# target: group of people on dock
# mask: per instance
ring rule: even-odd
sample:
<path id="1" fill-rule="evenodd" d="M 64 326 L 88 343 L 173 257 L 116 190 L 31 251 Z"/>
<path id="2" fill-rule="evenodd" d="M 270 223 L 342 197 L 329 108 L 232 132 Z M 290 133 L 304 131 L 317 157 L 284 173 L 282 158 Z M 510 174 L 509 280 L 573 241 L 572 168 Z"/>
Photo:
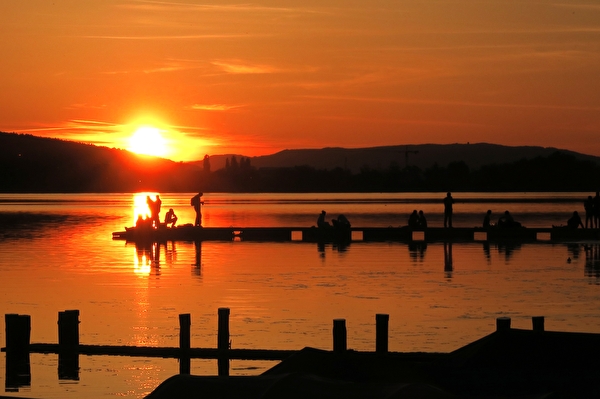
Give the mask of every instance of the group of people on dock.
<path id="1" fill-rule="evenodd" d="M 149 196 L 146 197 L 146 202 L 150 215 L 146 217 L 139 213 L 135 226 L 139 228 L 157 229 L 162 225 L 167 227 L 174 228 L 178 220 L 177 216 L 171 207 L 165 215 L 164 223 L 160 223 L 160 213 L 162 202 L 159 195 L 156 195 L 154 200 Z M 200 192 L 191 198 L 190 203 L 194 208 L 196 214 L 194 226 L 202 226 L 202 206 L 204 203 L 201 198 L 204 194 Z"/>
<path id="2" fill-rule="evenodd" d="M 585 219 L 585 228 L 600 228 L 600 191 L 596 191 L 595 197 L 590 196 L 584 201 Z M 583 222 L 582 225 L 583 228 Z"/>
<path id="3" fill-rule="evenodd" d="M 331 225 L 326 219 L 326 211 L 323 209 L 317 219 L 317 227 L 324 229 L 332 228 L 341 229 L 349 229 L 351 226 L 351 224 L 344 214 L 340 214 L 337 218 L 331 220 Z"/>

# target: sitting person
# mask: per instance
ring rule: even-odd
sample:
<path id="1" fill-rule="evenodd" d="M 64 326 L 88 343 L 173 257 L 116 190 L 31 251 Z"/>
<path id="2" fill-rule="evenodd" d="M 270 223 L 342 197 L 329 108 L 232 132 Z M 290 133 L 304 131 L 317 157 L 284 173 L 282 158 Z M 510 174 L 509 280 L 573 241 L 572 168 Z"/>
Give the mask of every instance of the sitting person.
<path id="1" fill-rule="evenodd" d="M 419 216 L 417 212 L 417 210 L 413 210 L 413 211 L 409 217 L 408 220 L 408 226 L 412 228 L 416 228 L 419 227 Z"/>
<path id="2" fill-rule="evenodd" d="M 166 212 L 165 219 L 165 225 L 167 225 L 167 227 L 170 223 L 172 225 L 169 227 L 173 228 L 175 225 L 178 219 L 178 218 L 171 207 L 167 213 Z"/>
<path id="3" fill-rule="evenodd" d="M 352 226 L 351 225 L 348 219 L 342 214 L 340 214 L 337 219 L 332 219 L 332 221 L 333 227 L 338 228 L 343 228 L 348 229 Z"/>
<path id="4" fill-rule="evenodd" d="M 419 214 L 418 221 L 418 227 L 421 228 L 426 229 L 427 227 L 427 221 L 424 215 L 424 214 L 423 210 L 420 210 L 418 216 Z"/>
<path id="5" fill-rule="evenodd" d="M 322 211 L 318 218 L 317 223 L 317 227 L 320 228 L 330 228 L 331 226 L 325 219 L 326 215 L 326 211 L 324 210 L 322 210 Z"/>
<path id="6" fill-rule="evenodd" d="M 507 209 L 504 213 L 504 215 L 499 218 L 497 225 L 499 227 L 508 228 L 517 227 L 521 227 L 521 223 L 515 221 L 512 216 Z"/>
<path id="7" fill-rule="evenodd" d="M 582 229 L 584 226 L 580 217 L 577 211 L 574 211 L 572 217 L 568 219 L 567 223 L 567 227 L 570 229 L 576 229 L 581 225 Z"/>

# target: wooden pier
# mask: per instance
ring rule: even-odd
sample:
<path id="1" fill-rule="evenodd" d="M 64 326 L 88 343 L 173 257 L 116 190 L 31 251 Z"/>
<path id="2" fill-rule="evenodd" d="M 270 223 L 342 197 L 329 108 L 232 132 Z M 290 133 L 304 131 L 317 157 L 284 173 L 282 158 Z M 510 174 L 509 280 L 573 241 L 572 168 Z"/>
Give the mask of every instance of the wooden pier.
<path id="1" fill-rule="evenodd" d="M 167 241 L 264 241 L 285 242 L 289 241 L 312 242 L 326 242 L 330 241 L 349 242 L 383 242 L 388 241 L 411 242 L 489 242 L 506 241 L 529 242 L 555 242 L 600 241 L 600 229 L 570 229 L 563 227 L 539 228 L 488 228 L 490 229 L 461 227 L 447 228 L 435 227 L 424 229 L 414 229 L 407 227 L 354 227 L 346 229 L 306 227 L 199 227 L 190 225 L 185 225 L 172 228 L 147 229 L 127 228 L 126 230 L 112 233 L 113 239 L 139 242 L 150 241 L 156 242 Z"/>

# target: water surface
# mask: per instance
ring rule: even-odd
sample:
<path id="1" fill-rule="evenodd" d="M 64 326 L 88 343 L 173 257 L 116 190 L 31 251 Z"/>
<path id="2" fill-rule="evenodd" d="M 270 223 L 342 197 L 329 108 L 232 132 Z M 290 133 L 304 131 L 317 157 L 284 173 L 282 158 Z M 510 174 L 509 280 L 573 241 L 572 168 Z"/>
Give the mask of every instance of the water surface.
<path id="1" fill-rule="evenodd" d="M 0 308 L 6 313 L 29 314 L 32 318 L 32 342 L 57 343 L 57 312 L 70 309 L 80 309 L 80 342 L 86 344 L 177 346 L 179 341 L 178 314 L 191 313 L 192 347 L 216 347 L 217 308 L 231 308 L 230 329 L 233 348 L 298 349 L 308 346 L 331 350 L 332 319 L 346 318 L 349 348 L 368 351 L 375 349 L 375 313 L 390 314 L 390 351 L 452 351 L 495 330 L 495 317 L 509 316 L 517 328 L 531 328 L 531 316 L 544 315 L 548 330 L 600 332 L 600 249 L 598 243 L 503 245 L 479 243 L 461 244 L 352 243 L 347 246 L 296 242 L 284 243 L 254 242 L 179 242 L 145 248 L 111 238 L 111 233 L 133 224 L 132 194 L 77 194 L 69 195 L 0 195 Z M 355 226 L 401 226 L 413 209 L 424 210 L 431 226 L 442 226 L 444 193 L 418 193 L 410 194 L 206 194 L 203 216 L 205 226 L 312 226 L 323 208 L 332 218 L 343 212 Z M 31 355 L 31 385 L 6 394 L 15 396 L 100 398 L 110 396 L 142 397 L 179 370 L 178 360 L 96 356 L 80 356 L 79 380 L 58 380 L 56 355 Z M 479 225 L 487 208 L 499 216 L 506 208 L 528 228 L 564 224 L 573 210 L 581 210 L 586 193 L 498 194 L 456 193 L 454 226 L 467 227 Z M 195 215 L 189 203 L 190 194 L 162 194 L 163 212 L 174 207 L 181 223 L 192 223 Z M 250 375 L 262 373 L 274 363 L 232 361 L 231 375 Z M 216 375 L 216 360 L 192 360 L 192 374 Z M 4 378 L 4 353 L 0 359 L 0 378 Z M 4 329 L 0 330 L 0 340 L 4 346 Z"/>

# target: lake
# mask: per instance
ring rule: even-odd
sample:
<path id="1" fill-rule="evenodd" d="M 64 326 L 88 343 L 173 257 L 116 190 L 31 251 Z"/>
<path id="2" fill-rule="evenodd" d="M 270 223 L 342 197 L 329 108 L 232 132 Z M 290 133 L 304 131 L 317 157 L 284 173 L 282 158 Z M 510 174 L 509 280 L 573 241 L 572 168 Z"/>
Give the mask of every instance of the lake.
<path id="1" fill-rule="evenodd" d="M 79 309 L 81 344 L 179 346 L 178 314 L 190 313 L 192 347 L 217 347 L 217 309 L 229 307 L 232 348 L 299 349 L 307 346 L 332 350 L 332 319 L 346 318 L 349 348 L 364 351 L 375 350 L 375 314 L 389 313 L 389 350 L 408 352 L 420 351 L 449 352 L 495 331 L 496 317 L 511 316 L 513 327 L 531 329 L 531 316 L 546 316 L 546 330 L 576 331 L 600 333 L 600 242 L 560 244 L 542 243 L 515 245 L 476 243 L 451 244 L 437 243 L 425 244 L 353 242 L 346 246 L 297 242 L 172 242 L 141 250 L 131 243 L 112 240 L 111 233 L 132 225 L 134 194 L 0 194 L 0 308 L 4 312 L 31 315 L 31 342 L 56 344 L 58 311 Z M 404 226 L 413 209 L 423 210 L 430 226 L 442 226 L 444 193 L 262 194 L 232 194 L 206 193 L 202 220 L 205 226 L 314 226 L 322 209 L 332 218 L 343 212 L 354 226 Z M 165 379 L 180 371 L 177 359 L 80 356 L 78 378 L 58 379 L 58 355 L 31 354 L 31 385 L 7 388 L 5 377 L 5 353 L 0 353 L 0 376 L 6 395 L 18 397 L 71 398 L 144 397 Z M 590 193 L 455 193 L 454 227 L 479 227 L 488 208 L 496 219 L 506 209 L 527 228 L 564 224 L 574 209 L 583 214 L 583 201 Z M 181 224 L 193 222 L 195 213 L 189 202 L 192 194 L 162 194 L 162 214 L 173 207 Z M 275 362 L 232 361 L 230 375 L 257 375 L 274 366 Z M 191 360 L 191 374 L 217 375 L 217 360 Z M 0 345 L 5 346 L 5 329 L 0 330 Z"/>

